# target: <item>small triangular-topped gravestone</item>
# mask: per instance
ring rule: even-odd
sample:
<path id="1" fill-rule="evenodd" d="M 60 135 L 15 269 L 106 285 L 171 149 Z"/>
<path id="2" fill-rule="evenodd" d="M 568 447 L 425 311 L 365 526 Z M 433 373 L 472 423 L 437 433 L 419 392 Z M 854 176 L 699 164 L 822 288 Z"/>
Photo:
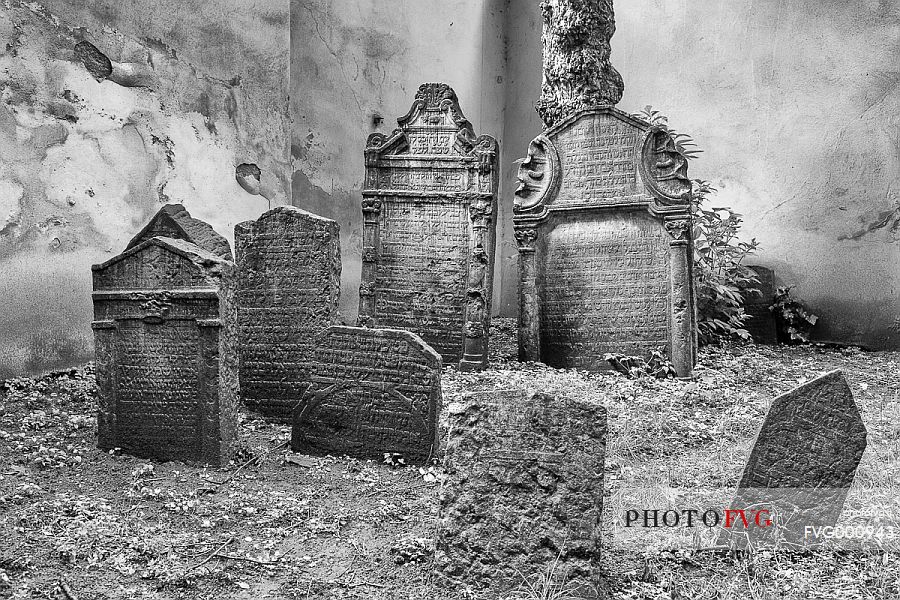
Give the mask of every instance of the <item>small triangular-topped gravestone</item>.
<path id="1" fill-rule="evenodd" d="M 759 283 L 753 286 L 758 291 L 750 292 L 745 292 L 744 297 L 743 307 L 748 317 L 744 324 L 744 328 L 751 334 L 753 341 L 759 344 L 777 344 L 777 331 L 774 316 L 770 308 L 774 302 L 775 289 L 774 278 L 774 270 L 759 266 L 749 267 L 758 275 Z"/>
<path id="2" fill-rule="evenodd" d="M 178 239 L 190 242 L 209 252 L 230 261 L 233 257 L 229 242 L 215 231 L 211 225 L 201 220 L 193 218 L 182 204 L 166 204 L 156 214 L 128 244 L 125 249 L 130 249 L 147 240 L 158 236 Z"/>
<path id="3" fill-rule="evenodd" d="M 773 402 L 757 437 L 731 505 L 732 510 L 754 511 L 753 518 L 746 512 L 747 527 L 739 516 L 732 518 L 731 527 L 725 529 L 726 539 L 740 545 L 779 539 L 790 544 L 806 545 L 824 541 L 814 536 L 823 526 L 835 526 L 865 449 L 867 433 L 851 391 L 841 371 L 833 371 L 777 397 Z M 768 511 L 757 523 L 755 515 L 759 510 Z M 765 527 L 766 518 L 773 522 Z"/>

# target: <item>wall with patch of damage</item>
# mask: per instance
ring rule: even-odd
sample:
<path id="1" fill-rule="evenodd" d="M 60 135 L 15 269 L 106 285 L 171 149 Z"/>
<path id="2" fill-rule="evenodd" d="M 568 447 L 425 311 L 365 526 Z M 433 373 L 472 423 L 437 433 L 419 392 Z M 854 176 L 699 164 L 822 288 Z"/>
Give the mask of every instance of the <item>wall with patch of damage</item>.
<path id="1" fill-rule="evenodd" d="M 649 104 L 668 115 L 673 128 L 692 134 L 705 152 L 690 167 L 690 176 L 709 180 L 720 190 L 716 205 L 731 206 L 744 215 L 746 238 L 757 237 L 763 246 L 753 262 L 775 268 L 779 284 L 796 286 L 795 291 L 821 318 L 814 337 L 881 348 L 900 348 L 900 4 L 897 0 L 757 0 L 630 0 L 616 2 L 617 32 L 612 41 L 612 62 L 625 79 L 625 94 L 618 107 L 634 114 Z M 456 88 L 462 107 L 480 133 L 492 134 L 501 141 L 501 210 L 494 308 L 505 316 L 516 316 L 516 253 L 510 220 L 517 159 L 541 128 L 532 104 L 539 97 L 541 73 L 539 0 L 391 1 L 293 0 L 292 16 L 293 203 L 341 221 L 344 247 L 343 312 L 354 317 L 359 271 L 360 192 L 365 137 L 372 131 L 390 131 L 409 106 L 418 83 L 443 80 Z"/>
<path id="2" fill-rule="evenodd" d="M 92 359 L 91 306 L 91 265 L 116 255 L 164 202 L 178 202 L 231 240 L 234 224 L 290 200 L 288 84 L 289 40 L 289 5 L 287 0 L 261 0 L 240 3 L 229 0 L 43 0 L 31 2 L 7 0 L 0 14 L 0 285 L 0 378 L 78 364 Z"/>

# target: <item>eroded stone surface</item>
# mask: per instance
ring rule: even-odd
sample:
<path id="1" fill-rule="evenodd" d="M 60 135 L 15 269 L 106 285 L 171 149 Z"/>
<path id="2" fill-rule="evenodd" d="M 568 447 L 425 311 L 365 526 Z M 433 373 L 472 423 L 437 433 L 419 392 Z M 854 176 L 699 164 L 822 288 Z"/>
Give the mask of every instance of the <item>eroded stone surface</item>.
<path id="1" fill-rule="evenodd" d="M 291 444 L 294 451 L 317 455 L 330 454 L 382 460 L 385 453 L 395 453 L 403 456 L 407 463 L 422 463 L 432 456 L 437 445 L 437 420 L 441 396 L 440 374 L 442 365 L 441 357 L 419 337 L 407 331 L 334 326 L 322 332 L 312 353 L 315 358 L 309 373 L 310 382 L 295 413 Z"/>
<path id="2" fill-rule="evenodd" d="M 779 528 L 745 528 L 736 525 L 730 532 L 738 543 L 772 540 L 777 536 L 789 543 L 802 544 L 814 543 L 815 539 L 807 535 L 807 527 L 835 526 L 858 465 L 865 450 L 867 433 L 850 388 L 841 371 L 833 371 L 777 397 L 773 402 L 757 437 L 739 484 L 732 508 L 770 509 L 772 520 L 778 522 Z"/>
<path id="3" fill-rule="evenodd" d="M 402 328 L 416 333 L 441 354 L 446 362 L 460 362 L 460 368 L 482 368 L 487 362 L 487 343 L 490 317 L 497 201 L 498 153 L 497 142 L 489 136 L 477 136 L 460 109 L 455 93 L 447 84 L 428 83 L 421 86 L 409 114 L 397 120 L 400 127 L 388 136 L 375 132 L 368 138 L 366 152 L 366 178 L 363 193 L 364 230 L 362 275 L 360 288 L 359 323 L 366 326 Z"/>
<path id="4" fill-rule="evenodd" d="M 520 256 L 520 359 L 541 361 L 560 368 L 606 369 L 605 353 L 645 356 L 662 348 L 680 376 L 690 375 L 695 359 L 695 320 L 689 209 L 691 186 L 687 173 L 687 159 L 677 150 L 669 133 L 608 106 L 579 112 L 534 139 L 519 171 L 513 219 Z"/>
<path id="5" fill-rule="evenodd" d="M 161 208 L 140 232 L 133 237 L 126 247 L 126 250 L 154 237 L 166 237 L 183 240 L 196 245 L 205 250 L 230 261 L 232 257 L 231 247 L 227 240 L 213 229 L 211 225 L 201 220 L 193 218 L 182 204 L 167 204 Z"/>
<path id="6" fill-rule="evenodd" d="M 317 359 L 311 351 L 317 335 L 327 327 L 337 322 L 341 267 L 338 223 L 291 206 L 281 206 L 264 213 L 258 220 L 241 223 L 235 227 L 235 245 L 237 265 L 237 298 L 240 335 L 239 356 L 241 396 L 246 407 L 269 417 L 288 423 L 300 400 L 310 362 Z"/>
<path id="7" fill-rule="evenodd" d="M 441 512 L 436 560 L 438 579 L 447 587 L 468 587 L 501 593 L 518 588 L 526 577 L 547 573 L 558 557 L 556 576 L 578 588 L 580 598 L 597 598 L 598 569 L 601 547 L 600 519 L 602 511 L 607 415 L 603 406 L 521 390 L 494 390 L 464 395 L 462 401 L 451 405 L 445 465 L 448 474 L 441 490 Z"/>
<path id="8" fill-rule="evenodd" d="M 187 241 L 156 236 L 137 245 L 105 263 L 93 266 L 94 322 L 99 409 L 98 418 L 98 446 L 103 449 L 119 448 L 135 456 L 221 465 L 230 459 L 235 439 L 237 407 L 236 334 L 233 281 L 233 264 Z"/>

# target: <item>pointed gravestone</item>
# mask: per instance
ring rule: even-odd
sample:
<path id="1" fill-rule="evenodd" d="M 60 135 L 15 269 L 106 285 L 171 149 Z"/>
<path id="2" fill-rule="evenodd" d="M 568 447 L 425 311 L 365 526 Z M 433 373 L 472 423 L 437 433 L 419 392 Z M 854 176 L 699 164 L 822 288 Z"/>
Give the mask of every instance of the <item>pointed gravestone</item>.
<path id="1" fill-rule="evenodd" d="M 463 116 L 454 91 L 445 84 L 425 83 L 419 89 L 409 114 L 397 120 L 400 127 L 389 135 L 374 133 L 369 136 L 365 153 L 366 174 L 363 195 L 364 232 L 362 278 L 360 288 L 359 325 L 396 328 L 412 331 L 439 352 L 447 364 L 459 364 L 461 369 L 480 369 L 487 363 L 497 205 L 498 143 L 488 135 L 476 136 L 469 121 Z"/>
<path id="2" fill-rule="evenodd" d="M 291 444 L 294 451 L 317 455 L 349 455 L 357 458 L 382 460 L 385 454 L 401 455 L 407 463 L 423 463 L 434 454 L 437 444 L 437 420 L 441 397 L 440 375 L 442 364 L 440 356 L 417 336 L 407 331 L 333 326 L 321 334 L 312 354 L 315 358 L 309 374 L 310 383 L 295 414 Z"/>
<path id="3" fill-rule="evenodd" d="M 93 303 L 99 409 L 98 420 L 98 446 L 103 449 L 119 448 L 135 456 L 218 465 L 228 463 L 235 441 L 237 407 L 236 332 L 233 291 L 233 263 L 184 240 L 156 236 L 143 241 L 103 264 L 93 266 Z"/>
<path id="4" fill-rule="evenodd" d="M 240 223 L 235 228 L 235 247 L 237 266 L 237 298 L 240 335 L 239 360 L 241 395 L 245 406 L 265 416 L 288 423 L 308 382 L 306 376 L 310 363 L 317 358 L 312 351 L 317 335 L 327 327 L 337 322 L 341 267 L 338 223 L 291 206 L 281 206 L 264 213 L 258 220 Z"/>
<path id="5" fill-rule="evenodd" d="M 166 204 L 156 214 L 128 244 L 126 249 L 132 248 L 145 241 L 155 237 L 166 237 L 188 241 L 213 254 L 230 261 L 232 257 L 231 247 L 226 239 L 220 235 L 206 222 L 193 218 L 182 204 Z"/>
<path id="6" fill-rule="evenodd" d="M 440 580 L 445 587 L 473 589 L 501 594 L 537 583 L 535 578 L 553 572 L 555 586 L 565 583 L 573 598 L 597 598 L 601 544 L 601 523 L 607 420 L 606 410 L 600 405 L 517 390 L 495 390 L 463 395 L 462 402 L 451 404 L 445 462 L 447 477 L 442 486 L 436 562 Z"/>
<path id="7" fill-rule="evenodd" d="M 835 525 L 865 449 L 867 433 L 849 386 L 840 371 L 833 371 L 775 398 L 758 434 L 731 506 L 733 510 L 767 510 L 766 516 L 773 524 L 763 528 L 747 515 L 748 527 L 739 517 L 732 520 L 732 526 L 725 530 L 726 539 L 742 544 L 779 539 L 790 544 L 803 545 L 826 541 L 814 533 L 823 527 Z"/>
<path id="8" fill-rule="evenodd" d="M 606 369 L 605 353 L 647 357 L 652 351 L 663 349 L 679 376 L 689 376 L 695 361 L 695 304 L 693 284 L 690 202 L 691 188 L 686 157 L 666 130 L 614 108 L 622 93 L 622 79 L 609 62 L 610 38 L 615 30 L 612 1 L 589 3 L 572 0 L 547 0 L 543 13 L 544 79 L 538 109 L 547 129 L 532 141 L 519 169 L 513 220 L 519 252 L 519 353 L 522 360 L 540 361 L 559 368 Z M 572 33 L 587 22 L 592 30 L 573 37 Z M 589 54 L 597 60 L 583 60 Z"/>
<path id="9" fill-rule="evenodd" d="M 749 267 L 758 275 L 759 283 L 754 286 L 758 291 L 744 293 L 743 307 L 748 317 L 743 327 L 751 334 L 753 341 L 759 344 L 777 344 L 777 330 L 773 312 L 768 308 L 773 305 L 775 292 L 774 273 L 770 268 L 758 266 Z"/>

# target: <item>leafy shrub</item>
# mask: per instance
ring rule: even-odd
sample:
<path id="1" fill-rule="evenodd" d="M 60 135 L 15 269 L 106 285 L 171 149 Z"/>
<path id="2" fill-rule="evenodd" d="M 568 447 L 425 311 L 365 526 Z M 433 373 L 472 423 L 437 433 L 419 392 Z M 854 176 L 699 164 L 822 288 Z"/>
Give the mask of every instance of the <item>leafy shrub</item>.
<path id="1" fill-rule="evenodd" d="M 809 312 L 803 303 L 791 295 L 790 291 L 793 287 L 779 287 L 775 292 L 773 304 L 769 309 L 773 313 L 776 323 L 779 342 L 790 344 L 805 343 L 809 342 L 810 332 L 818 320 L 818 316 Z"/>
<path id="2" fill-rule="evenodd" d="M 662 379 L 676 378 L 676 370 L 670 361 L 665 357 L 661 351 L 653 351 L 648 359 L 642 357 L 608 353 L 604 355 L 604 360 L 612 366 L 616 371 L 625 375 L 631 379 L 635 379 L 646 376 Z"/>

